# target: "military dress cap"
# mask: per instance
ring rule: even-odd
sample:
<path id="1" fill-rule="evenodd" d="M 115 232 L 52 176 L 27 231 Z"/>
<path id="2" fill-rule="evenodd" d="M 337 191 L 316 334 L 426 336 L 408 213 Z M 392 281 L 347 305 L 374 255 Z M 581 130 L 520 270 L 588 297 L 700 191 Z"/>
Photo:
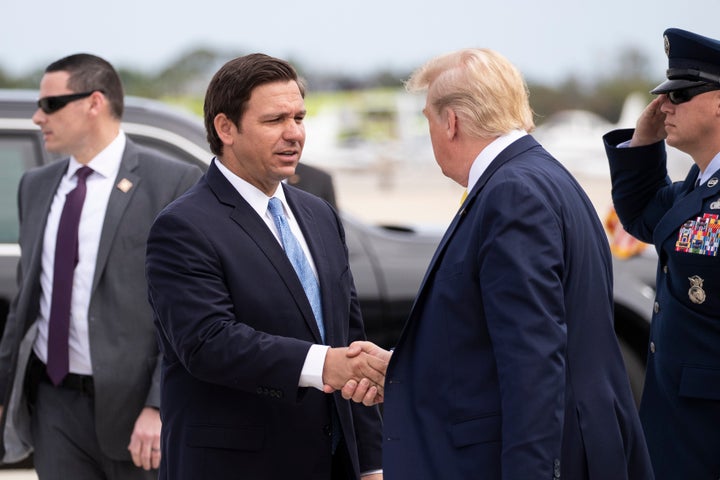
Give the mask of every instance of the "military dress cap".
<path id="1" fill-rule="evenodd" d="M 664 33 L 664 39 L 665 51 L 668 57 L 667 80 L 653 89 L 650 93 L 659 94 L 709 83 L 720 83 L 720 41 L 703 36 L 687 31 L 675 28 L 669 28 Z"/>

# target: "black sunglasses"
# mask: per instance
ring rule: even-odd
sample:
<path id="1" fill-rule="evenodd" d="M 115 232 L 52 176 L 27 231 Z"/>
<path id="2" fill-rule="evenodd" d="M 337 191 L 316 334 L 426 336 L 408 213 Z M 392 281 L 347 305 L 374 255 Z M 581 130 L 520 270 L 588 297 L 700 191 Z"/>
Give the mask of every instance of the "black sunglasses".
<path id="1" fill-rule="evenodd" d="M 100 90 L 87 91 L 87 92 L 63 95 L 55 96 L 51 96 L 40 98 L 37 103 L 38 107 L 46 114 L 51 114 L 56 112 L 65 107 L 69 103 L 84 98 L 88 97 L 96 91 L 103 92 Z"/>
<path id="2" fill-rule="evenodd" d="M 711 91 L 720 90 L 720 84 L 704 84 L 695 87 L 691 87 L 667 92 L 667 97 L 672 104 L 677 105 L 688 102 L 697 95 Z"/>

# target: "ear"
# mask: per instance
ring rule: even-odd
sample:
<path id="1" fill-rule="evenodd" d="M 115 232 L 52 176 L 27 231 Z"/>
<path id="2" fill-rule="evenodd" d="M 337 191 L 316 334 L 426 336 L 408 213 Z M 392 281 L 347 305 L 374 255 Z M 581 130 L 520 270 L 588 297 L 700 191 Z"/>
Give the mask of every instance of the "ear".
<path id="1" fill-rule="evenodd" d="M 217 134 L 221 141 L 226 145 L 232 145 L 234 141 L 234 136 L 237 131 L 237 126 L 223 113 L 219 113 L 214 119 L 213 123 Z"/>
<path id="2" fill-rule="evenodd" d="M 90 111 L 93 115 L 97 116 L 104 108 L 110 111 L 110 106 L 108 101 L 106 97 L 99 91 L 94 91 L 89 98 L 90 102 Z"/>
<path id="3" fill-rule="evenodd" d="M 445 119 L 446 133 L 448 140 L 452 140 L 457 138 L 458 134 L 458 118 L 455 112 L 449 108 L 445 108 Z"/>
<path id="4" fill-rule="evenodd" d="M 712 93 L 716 94 L 715 95 L 715 113 L 716 117 L 720 117 L 720 91 L 716 91 Z"/>

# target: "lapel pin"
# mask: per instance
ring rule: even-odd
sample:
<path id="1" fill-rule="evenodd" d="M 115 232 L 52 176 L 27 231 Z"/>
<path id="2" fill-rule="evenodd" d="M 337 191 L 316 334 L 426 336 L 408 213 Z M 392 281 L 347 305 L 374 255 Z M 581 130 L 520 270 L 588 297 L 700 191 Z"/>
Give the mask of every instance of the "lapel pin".
<path id="1" fill-rule="evenodd" d="M 124 193 L 126 193 L 133 187 L 133 183 L 129 180 L 126 178 L 124 178 L 118 182 L 117 187 L 120 190 Z"/>
<path id="2" fill-rule="evenodd" d="M 715 186 L 718 182 L 718 178 L 717 177 L 713 177 L 708 181 L 707 186 L 711 188 Z"/>

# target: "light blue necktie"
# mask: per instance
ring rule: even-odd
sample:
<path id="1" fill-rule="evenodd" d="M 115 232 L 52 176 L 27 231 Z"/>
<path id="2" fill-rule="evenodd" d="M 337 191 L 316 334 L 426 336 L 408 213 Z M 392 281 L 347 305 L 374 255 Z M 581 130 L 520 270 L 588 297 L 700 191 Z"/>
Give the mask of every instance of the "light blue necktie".
<path id="1" fill-rule="evenodd" d="M 322 311 L 319 285 L 318 281 L 302 248 L 296 237 L 294 236 L 286 219 L 280 199 L 273 197 L 269 200 L 268 208 L 278 229 L 283 247 L 289 259 L 301 282 L 311 306 L 322 338 L 324 343 L 325 337 L 324 326 L 322 316 Z"/>

